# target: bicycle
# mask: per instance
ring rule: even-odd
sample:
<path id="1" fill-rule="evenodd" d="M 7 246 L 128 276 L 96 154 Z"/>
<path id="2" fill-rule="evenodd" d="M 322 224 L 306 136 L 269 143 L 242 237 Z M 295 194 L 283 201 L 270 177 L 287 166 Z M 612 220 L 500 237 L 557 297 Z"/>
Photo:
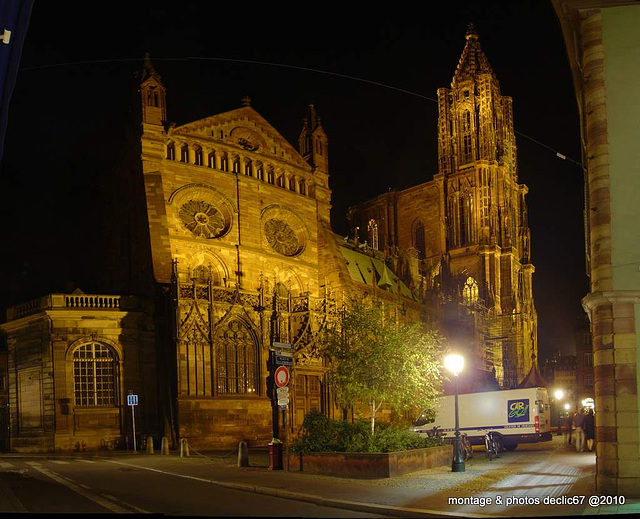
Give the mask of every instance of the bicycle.
<path id="1" fill-rule="evenodd" d="M 427 431 L 427 437 L 432 438 L 444 439 L 444 432 L 438 427 L 440 426 L 434 426 L 433 428 Z"/>
<path id="2" fill-rule="evenodd" d="M 485 434 L 485 438 L 486 454 L 490 462 L 494 458 L 500 458 L 499 454 L 502 449 L 502 443 L 498 435 L 495 432 L 491 431 Z"/>
<path id="3" fill-rule="evenodd" d="M 473 452 L 472 447 L 469 441 L 466 433 L 462 433 L 460 436 L 460 440 L 464 462 L 472 458 L 473 458 Z"/>

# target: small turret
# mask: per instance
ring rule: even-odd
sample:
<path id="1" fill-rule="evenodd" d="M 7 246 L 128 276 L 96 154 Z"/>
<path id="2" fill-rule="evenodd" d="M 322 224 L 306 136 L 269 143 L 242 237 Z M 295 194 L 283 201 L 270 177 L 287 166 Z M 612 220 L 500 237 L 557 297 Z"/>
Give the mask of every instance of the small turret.
<path id="1" fill-rule="evenodd" d="M 303 127 L 298 140 L 300 154 L 314 169 L 328 174 L 328 141 L 327 136 L 323 128 L 319 117 L 316 112 L 314 105 L 310 104 L 308 116 L 303 121 Z"/>
<path id="2" fill-rule="evenodd" d="M 156 71 L 152 64 L 148 52 L 145 57 L 140 88 L 142 107 L 142 122 L 145 123 L 159 125 L 163 125 L 167 122 L 166 111 L 166 90 L 161 80 L 160 76 Z"/>

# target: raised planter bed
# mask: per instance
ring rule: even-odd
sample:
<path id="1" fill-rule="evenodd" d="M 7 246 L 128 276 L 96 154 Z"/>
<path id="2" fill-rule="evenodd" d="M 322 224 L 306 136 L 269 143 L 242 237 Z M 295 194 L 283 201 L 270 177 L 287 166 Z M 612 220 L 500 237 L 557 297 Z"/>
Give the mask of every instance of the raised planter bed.
<path id="1" fill-rule="evenodd" d="M 351 477 L 386 478 L 435 467 L 449 465 L 452 461 L 452 445 L 378 454 L 362 453 L 327 453 L 323 452 L 311 453 L 291 453 L 289 457 L 289 470 L 334 476 Z"/>

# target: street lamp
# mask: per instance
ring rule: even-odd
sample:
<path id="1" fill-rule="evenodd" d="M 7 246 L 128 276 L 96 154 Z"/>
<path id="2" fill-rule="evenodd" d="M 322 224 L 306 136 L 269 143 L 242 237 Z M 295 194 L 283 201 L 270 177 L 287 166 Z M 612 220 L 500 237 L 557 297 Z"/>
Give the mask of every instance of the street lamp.
<path id="1" fill-rule="evenodd" d="M 561 420 L 563 419 L 559 411 L 560 407 L 559 406 L 560 402 L 565 396 L 564 390 L 560 389 L 556 389 L 554 392 L 555 401 L 554 402 L 555 406 L 552 408 L 556 415 L 558 420 L 557 425 L 557 436 L 561 435 L 562 424 Z"/>
<path id="2" fill-rule="evenodd" d="M 454 375 L 454 381 L 455 395 L 454 399 L 455 427 L 455 433 L 453 449 L 452 472 L 465 472 L 465 463 L 462 453 L 462 449 L 460 437 L 459 424 L 458 393 L 458 375 L 463 368 L 464 364 L 464 359 L 461 355 L 455 354 L 450 354 L 445 357 L 444 361 L 446 369 Z"/>

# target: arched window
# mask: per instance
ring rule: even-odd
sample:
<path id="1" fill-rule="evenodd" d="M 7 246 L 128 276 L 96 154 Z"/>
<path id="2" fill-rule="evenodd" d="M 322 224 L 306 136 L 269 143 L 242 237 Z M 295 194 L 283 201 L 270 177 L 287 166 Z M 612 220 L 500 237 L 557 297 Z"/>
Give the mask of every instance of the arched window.
<path id="1" fill-rule="evenodd" d="M 273 169 L 269 169 L 267 176 L 267 180 L 269 184 L 274 184 L 274 173 Z"/>
<path id="2" fill-rule="evenodd" d="M 264 181 L 264 169 L 262 165 L 258 165 L 256 173 L 256 178 L 262 181 Z"/>
<path id="3" fill-rule="evenodd" d="M 280 187 L 284 188 L 285 186 L 285 180 L 284 175 L 280 175 L 277 179 L 277 186 Z"/>
<path id="4" fill-rule="evenodd" d="M 119 373 L 117 356 L 111 348 L 98 342 L 93 341 L 79 346 L 74 350 L 73 357 L 74 404 L 78 407 L 97 407 L 114 406 L 119 403 Z"/>
<path id="5" fill-rule="evenodd" d="M 196 147 L 194 151 L 194 164 L 201 166 L 203 165 L 203 153 L 201 148 L 200 147 Z"/>
<path id="6" fill-rule="evenodd" d="M 220 169 L 223 171 L 229 171 L 229 165 L 228 158 L 225 154 L 221 159 L 220 165 Z"/>
<path id="7" fill-rule="evenodd" d="M 463 141 L 462 145 L 463 147 L 463 163 L 466 163 L 472 160 L 472 146 L 471 123 L 471 114 L 469 110 L 464 110 L 462 119 Z"/>
<path id="8" fill-rule="evenodd" d="M 173 142 L 167 144 L 166 153 L 166 158 L 169 160 L 175 160 L 175 146 Z"/>
<path id="9" fill-rule="evenodd" d="M 180 161 L 186 163 L 190 162 L 189 161 L 189 151 L 188 146 L 189 145 L 185 144 L 181 147 L 181 157 Z"/>
<path id="10" fill-rule="evenodd" d="M 249 159 L 245 164 L 244 170 L 244 174 L 251 177 L 253 176 L 253 170 L 252 163 Z"/>
<path id="11" fill-rule="evenodd" d="M 192 278 L 196 283 L 208 283 L 211 278 L 211 270 L 204 265 L 201 265 L 193 269 L 193 273 Z"/>
<path id="12" fill-rule="evenodd" d="M 373 249 L 378 250 L 379 245 L 378 226 L 377 222 L 372 218 L 368 223 L 368 231 L 369 235 L 370 245 Z"/>
<path id="13" fill-rule="evenodd" d="M 236 157 L 233 161 L 233 172 L 235 173 L 239 173 L 240 171 L 240 162 L 239 158 Z"/>
<path id="14" fill-rule="evenodd" d="M 296 181 L 293 177 L 289 179 L 289 189 L 292 191 L 296 191 Z"/>
<path id="15" fill-rule="evenodd" d="M 304 179 L 299 182 L 299 193 L 303 195 L 306 195 L 306 187 Z"/>
<path id="16" fill-rule="evenodd" d="M 210 168 L 215 169 L 216 165 L 215 160 L 216 156 L 215 151 L 211 151 L 208 155 L 208 161 L 207 166 Z"/>
<path id="17" fill-rule="evenodd" d="M 459 241 L 459 245 L 462 246 L 466 245 L 468 241 L 467 238 L 467 234 L 466 230 L 467 222 L 466 218 L 467 214 L 465 210 L 465 201 L 466 197 L 462 194 L 458 199 L 458 209 L 459 227 L 458 231 Z"/>
<path id="18" fill-rule="evenodd" d="M 225 327 L 217 332 L 216 342 L 217 389 L 219 394 L 257 394 L 258 388 L 257 346 L 253 335 L 247 326 L 239 320 L 233 320 Z"/>
<path id="19" fill-rule="evenodd" d="M 420 257 L 423 259 L 426 257 L 425 236 L 425 231 L 424 224 L 420 221 L 418 221 L 415 226 L 414 231 L 414 248 L 419 251 L 421 255 Z"/>
<path id="20" fill-rule="evenodd" d="M 468 277 L 463 288 L 463 304 L 470 305 L 478 301 L 478 284 L 474 278 Z"/>

